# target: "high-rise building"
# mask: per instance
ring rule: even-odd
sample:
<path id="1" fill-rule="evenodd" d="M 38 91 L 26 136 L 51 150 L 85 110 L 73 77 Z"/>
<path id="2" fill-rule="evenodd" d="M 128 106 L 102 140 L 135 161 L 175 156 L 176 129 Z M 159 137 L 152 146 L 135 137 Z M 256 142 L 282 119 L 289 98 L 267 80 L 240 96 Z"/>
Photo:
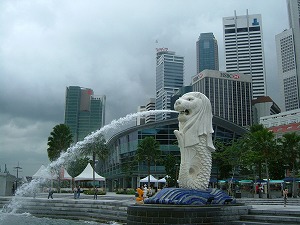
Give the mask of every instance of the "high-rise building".
<path id="1" fill-rule="evenodd" d="M 223 17 L 223 25 L 225 49 L 226 71 L 230 73 L 242 73 L 246 75 L 250 75 L 252 79 L 252 98 L 254 99 L 261 96 L 266 96 L 266 81 L 264 55 L 263 42 L 262 19 L 260 14 L 249 15 L 247 10 L 247 14 L 242 16 L 237 16 L 235 11 L 235 15 L 230 17 Z"/>
<path id="2" fill-rule="evenodd" d="M 146 110 L 148 111 L 155 110 L 155 98 L 150 98 L 147 104 L 146 105 Z M 155 122 L 155 115 L 153 114 L 151 115 L 147 115 L 145 119 L 145 123 L 148 123 Z"/>
<path id="3" fill-rule="evenodd" d="M 196 49 L 197 69 L 197 74 L 206 69 L 215 70 L 219 70 L 218 48 L 217 40 L 215 38 L 213 34 L 214 33 L 201 33 L 197 42 L 196 43 Z"/>
<path id="4" fill-rule="evenodd" d="M 74 143 L 83 140 L 85 136 L 89 135 L 90 133 L 99 129 L 105 124 L 105 103 L 106 99 L 105 95 L 101 96 L 95 96 L 92 89 L 79 87 L 80 86 L 70 86 L 66 88 L 65 116 L 65 124 L 70 128 L 73 138 Z"/>
<path id="5" fill-rule="evenodd" d="M 192 87 L 193 91 L 200 92 L 207 96 L 211 103 L 212 109 L 212 114 L 215 116 L 221 117 L 229 121 L 241 126 L 252 126 L 251 107 L 252 94 L 251 83 L 251 76 L 237 73 L 232 73 L 222 72 L 214 70 L 205 70 L 192 78 Z"/>
<path id="6" fill-rule="evenodd" d="M 149 115 L 138 116 L 136 119 L 136 125 L 142 125 L 148 123 L 155 122 L 155 114 L 147 114 Z M 155 98 L 150 98 L 146 105 L 140 106 L 138 106 L 138 108 L 137 112 L 143 112 L 155 110 Z"/>
<path id="7" fill-rule="evenodd" d="M 261 116 L 262 117 L 268 116 L 272 115 L 275 115 L 281 113 L 281 110 L 279 106 L 268 96 L 262 96 L 264 97 L 259 97 L 256 99 L 252 100 L 252 118 L 253 124 L 259 124 Z"/>
<path id="8" fill-rule="evenodd" d="M 156 101 L 155 105 L 156 109 L 161 110 L 171 110 L 171 97 L 174 92 L 183 86 L 184 81 L 183 76 L 184 78 L 184 57 L 176 55 L 175 52 L 170 51 L 166 48 L 158 48 L 156 55 Z M 156 115 L 156 120 L 164 120 L 170 118 L 170 113 L 161 113 Z"/>
<path id="9" fill-rule="evenodd" d="M 287 111 L 295 109 L 300 108 L 300 83 L 299 85 L 300 79 L 300 27 L 299 23 L 300 17 L 300 0 L 287 0 L 288 15 L 289 19 L 289 24 L 290 28 L 285 30 L 279 34 L 275 36 L 276 44 L 277 58 L 278 72 L 280 79 L 283 94 L 284 98 L 284 106 Z"/>

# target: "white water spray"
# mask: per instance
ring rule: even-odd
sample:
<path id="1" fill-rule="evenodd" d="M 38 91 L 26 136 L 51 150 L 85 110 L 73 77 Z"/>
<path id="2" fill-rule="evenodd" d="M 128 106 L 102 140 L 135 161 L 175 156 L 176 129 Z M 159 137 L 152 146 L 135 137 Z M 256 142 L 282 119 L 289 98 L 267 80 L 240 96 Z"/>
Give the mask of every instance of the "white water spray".
<path id="1" fill-rule="evenodd" d="M 66 152 L 61 153 L 60 157 L 55 161 L 51 162 L 41 173 L 46 175 L 43 177 L 47 177 L 48 174 L 51 174 L 51 171 L 57 171 L 64 163 L 74 161 L 76 156 L 80 155 L 82 150 L 88 143 L 92 143 L 100 134 L 105 135 L 108 131 L 115 130 L 120 128 L 127 123 L 140 116 L 142 117 L 156 114 L 161 113 L 178 113 L 177 111 L 169 110 L 152 110 L 148 111 L 140 112 L 129 114 L 124 117 L 114 120 L 109 124 L 96 131 L 85 137 L 83 141 L 78 141 L 75 145 L 68 148 Z M 33 179 L 30 183 L 26 183 L 21 186 L 16 190 L 15 195 L 12 199 L 8 204 L 4 206 L 1 212 L 11 213 L 15 213 L 22 205 L 22 200 L 24 200 L 23 196 L 25 196 L 34 193 L 38 189 L 39 185 L 43 184 L 48 180 L 43 178 L 39 178 L 37 179 Z"/>

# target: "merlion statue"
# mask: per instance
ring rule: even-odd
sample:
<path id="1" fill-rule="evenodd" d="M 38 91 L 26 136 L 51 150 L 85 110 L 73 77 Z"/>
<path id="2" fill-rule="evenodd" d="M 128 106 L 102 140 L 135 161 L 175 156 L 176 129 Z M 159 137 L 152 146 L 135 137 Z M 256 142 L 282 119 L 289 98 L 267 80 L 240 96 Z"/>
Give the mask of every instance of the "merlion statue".
<path id="1" fill-rule="evenodd" d="M 164 188 L 153 196 L 144 201 L 145 204 L 161 204 L 184 205 L 199 205 L 216 204 L 220 205 L 227 204 L 236 204 L 235 200 L 220 189 L 208 188 L 209 181 L 211 173 L 212 161 L 211 154 L 215 149 L 212 142 L 212 135 L 213 131 L 212 124 L 212 117 L 211 104 L 208 98 L 203 94 L 199 92 L 191 92 L 185 94 L 175 102 L 174 109 L 179 112 L 178 120 L 179 122 L 179 130 L 175 130 L 174 133 L 176 135 L 180 149 L 181 159 L 178 182 L 179 182 L 179 188 L 172 187 L 168 188 Z"/>
<path id="2" fill-rule="evenodd" d="M 208 186 L 211 172 L 212 162 L 211 154 L 215 149 L 212 142 L 212 135 L 213 131 L 212 124 L 212 115 L 211 104 L 208 98 L 203 94 L 199 92 L 190 92 L 185 94 L 176 101 L 174 106 L 175 110 L 179 112 L 178 120 L 179 122 L 179 130 L 174 131 L 178 141 L 178 145 L 180 149 L 181 156 L 181 160 L 178 180 L 180 188 L 197 189 L 206 190 Z"/>

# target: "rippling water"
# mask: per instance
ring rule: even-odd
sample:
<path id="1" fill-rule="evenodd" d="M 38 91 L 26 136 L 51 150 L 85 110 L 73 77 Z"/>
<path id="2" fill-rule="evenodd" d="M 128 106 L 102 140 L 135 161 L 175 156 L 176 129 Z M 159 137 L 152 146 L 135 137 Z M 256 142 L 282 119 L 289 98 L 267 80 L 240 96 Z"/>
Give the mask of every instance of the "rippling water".
<path id="1" fill-rule="evenodd" d="M 28 213 L 19 214 L 3 213 L 0 212 L 0 225 L 104 225 L 104 224 L 104 223 L 100 223 L 89 221 L 75 220 L 57 219 L 45 218 L 41 218 L 35 217 Z M 119 225 L 119 223 L 113 222 L 107 222 L 109 223 L 105 223 L 105 224 L 118 225 Z"/>

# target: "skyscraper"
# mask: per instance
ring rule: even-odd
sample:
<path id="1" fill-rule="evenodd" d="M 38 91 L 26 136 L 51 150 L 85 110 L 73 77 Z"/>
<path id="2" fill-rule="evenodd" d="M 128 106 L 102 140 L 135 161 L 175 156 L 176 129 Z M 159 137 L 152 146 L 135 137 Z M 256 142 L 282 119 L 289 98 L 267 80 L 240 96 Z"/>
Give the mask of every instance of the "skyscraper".
<path id="1" fill-rule="evenodd" d="M 217 40 L 215 38 L 213 34 L 214 33 L 201 33 L 197 42 L 196 43 L 196 48 L 197 68 L 197 74 L 206 69 L 215 70 L 219 70 L 218 48 Z"/>
<path id="2" fill-rule="evenodd" d="M 103 96 L 94 96 L 93 90 L 88 88 L 84 88 L 77 86 L 70 86 L 66 88 L 65 118 L 65 124 L 68 125 L 72 133 L 74 143 L 83 140 L 85 136 L 96 130 L 100 129 L 105 123 L 105 103 L 106 99 L 105 95 Z"/>
<path id="3" fill-rule="evenodd" d="M 256 98 L 262 96 L 266 96 L 266 81 L 264 55 L 263 43 L 262 20 L 260 14 L 249 15 L 247 10 L 247 14 L 242 16 L 237 16 L 235 11 L 235 15 L 230 17 L 223 17 L 223 27 L 224 35 L 225 51 L 226 71 L 230 73 L 243 73 L 251 76 L 252 80 L 252 98 Z"/>
<path id="4" fill-rule="evenodd" d="M 278 73 L 280 78 L 284 100 L 284 106 L 287 111 L 299 108 L 300 106 L 299 99 L 300 101 L 300 83 L 299 85 L 300 77 L 300 26 L 299 22 L 300 16 L 300 0 L 287 0 L 288 15 L 289 19 L 289 24 L 290 28 L 285 30 L 279 34 L 275 36 L 276 44 L 277 57 Z"/>
<path id="5" fill-rule="evenodd" d="M 237 73 L 232 73 L 222 72 L 214 70 L 205 70 L 200 73 L 192 77 L 192 87 L 193 91 L 201 92 L 207 96 L 211 102 L 212 110 L 213 115 L 224 118 L 225 119 L 241 126 L 249 126 L 252 124 L 251 109 L 251 101 L 252 97 L 251 84 L 251 76 Z"/>
<path id="6" fill-rule="evenodd" d="M 176 55 L 175 52 L 170 51 L 166 48 L 158 48 L 156 55 L 156 101 L 155 105 L 156 109 L 165 110 L 171 109 L 171 97 L 174 92 L 183 86 L 184 66 L 184 57 Z M 156 120 L 164 120 L 170 117 L 170 113 L 162 113 L 156 115 Z"/>

